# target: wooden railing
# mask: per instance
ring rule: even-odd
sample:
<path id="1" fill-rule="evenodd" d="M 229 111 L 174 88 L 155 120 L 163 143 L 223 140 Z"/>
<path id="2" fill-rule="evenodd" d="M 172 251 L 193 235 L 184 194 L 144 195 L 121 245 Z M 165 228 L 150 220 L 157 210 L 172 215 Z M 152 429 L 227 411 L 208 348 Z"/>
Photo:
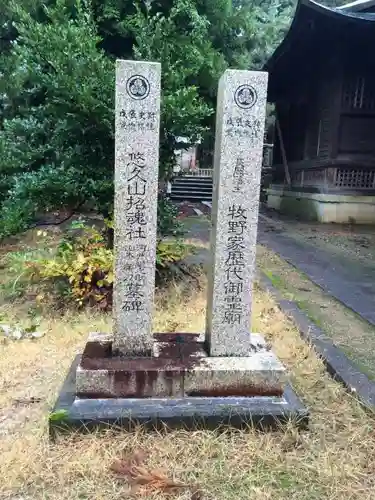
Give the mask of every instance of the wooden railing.
<path id="1" fill-rule="evenodd" d="M 211 169 L 197 168 L 189 170 L 184 170 L 183 173 L 184 176 L 203 177 L 212 177 L 213 173 L 213 170 Z"/>
<path id="2" fill-rule="evenodd" d="M 185 176 L 200 177 L 213 177 L 213 169 L 207 168 L 201 168 L 197 167 L 193 168 L 189 167 L 190 168 L 185 168 L 180 170 L 180 174 Z M 267 144 L 265 143 L 263 147 L 263 167 L 268 167 L 269 169 L 272 165 L 273 144 Z"/>

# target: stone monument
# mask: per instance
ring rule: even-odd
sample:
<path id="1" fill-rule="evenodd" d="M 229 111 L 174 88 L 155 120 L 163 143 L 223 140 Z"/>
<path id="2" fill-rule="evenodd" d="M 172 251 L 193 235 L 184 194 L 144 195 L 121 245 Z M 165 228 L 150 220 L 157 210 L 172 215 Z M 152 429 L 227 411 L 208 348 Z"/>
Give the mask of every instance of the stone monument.
<path id="1" fill-rule="evenodd" d="M 292 415 L 305 422 L 308 415 L 287 384 L 285 369 L 260 335 L 251 333 L 251 302 L 255 255 L 261 165 L 267 86 L 267 73 L 229 70 L 220 79 L 217 112 L 212 243 L 212 270 L 209 283 L 206 335 L 181 333 L 151 333 L 154 286 L 156 233 L 156 211 L 160 90 L 160 65 L 156 63 L 128 61 L 117 61 L 116 86 L 115 250 L 114 335 L 91 334 L 82 355 L 74 361 L 54 411 L 66 410 L 66 423 L 72 425 L 130 422 L 194 425 L 197 418 L 209 425 L 224 423 L 240 425 L 245 421 L 268 423 L 282 420 Z"/>
<path id="2" fill-rule="evenodd" d="M 114 314 L 114 345 L 123 355 L 150 356 L 152 349 L 152 325 L 154 294 L 156 245 L 159 139 L 160 105 L 160 86 L 161 72 L 159 63 L 148 63 L 118 60 L 117 64 L 116 79 L 116 125 L 115 148 L 115 195 L 114 240 L 115 274 L 113 302 Z"/>
<path id="3" fill-rule="evenodd" d="M 248 356 L 251 348 L 251 307 L 255 260 L 260 187 L 267 92 L 268 73 L 228 70 L 221 78 L 219 83 L 216 128 L 211 244 L 213 262 L 209 283 L 207 319 L 207 337 L 210 356 Z"/>

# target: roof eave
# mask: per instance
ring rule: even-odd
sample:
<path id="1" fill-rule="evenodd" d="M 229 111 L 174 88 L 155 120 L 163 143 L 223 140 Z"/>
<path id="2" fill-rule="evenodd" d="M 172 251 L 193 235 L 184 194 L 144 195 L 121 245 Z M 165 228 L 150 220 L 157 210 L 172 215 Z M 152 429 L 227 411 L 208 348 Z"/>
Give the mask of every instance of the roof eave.
<path id="1" fill-rule="evenodd" d="M 375 0 L 356 0 L 356 1 L 337 7 L 336 10 L 344 11 L 357 12 L 362 12 L 362 11 L 372 7 L 375 6 Z"/>
<path id="2" fill-rule="evenodd" d="M 299 0 L 296 9 L 292 22 L 288 31 L 283 40 L 266 63 L 263 68 L 266 71 L 270 71 L 280 57 L 288 50 L 300 22 L 300 14 L 302 10 L 309 9 L 322 16 L 328 16 L 340 22 L 349 20 L 353 22 L 358 22 L 363 23 L 374 22 L 375 18 L 366 17 L 366 14 L 358 12 L 360 13 L 358 15 L 354 12 L 335 9 L 324 6 L 312 0 Z M 375 0 L 367 0 L 369 1 L 373 1 L 375 5 Z"/>

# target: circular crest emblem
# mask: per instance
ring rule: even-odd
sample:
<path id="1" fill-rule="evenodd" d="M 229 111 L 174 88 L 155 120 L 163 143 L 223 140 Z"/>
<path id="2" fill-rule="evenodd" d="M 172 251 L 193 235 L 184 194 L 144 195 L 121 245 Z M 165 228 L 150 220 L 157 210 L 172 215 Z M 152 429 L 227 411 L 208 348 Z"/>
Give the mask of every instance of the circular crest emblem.
<path id="1" fill-rule="evenodd" d="M 249 109 L 254 106 L 257 101 L 257 93 L 255 89 L 250 85 L 246 84 L 238 87 L 235 92 L 234 97 L 235 102 L 240 108 L 245 109 Z"/>
<path id="2" fill-rule="evenodd" d="M 128 79 L 126 85 L 126 89 L 129 96 L 133 99 L 138 100 L 142 100 L 149 96 L 150 89 L 150 85 L 147 79 L 140 75 L 134 75 Z"/>

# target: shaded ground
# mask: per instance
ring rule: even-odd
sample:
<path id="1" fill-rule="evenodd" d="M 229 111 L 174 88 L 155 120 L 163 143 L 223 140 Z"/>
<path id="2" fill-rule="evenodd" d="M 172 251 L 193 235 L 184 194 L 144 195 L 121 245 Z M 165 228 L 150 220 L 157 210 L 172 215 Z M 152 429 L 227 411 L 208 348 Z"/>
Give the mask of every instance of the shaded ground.
<path id="1" fill-rule="evenodd" d="M 299 220 L 267 208 L 263 206 L 262 213 L 273 221 L 278 227 L 293 233 L 297 239 L 301 237 L 320 247 L 332 252 L 340 254 L 358 261 L 362 261 L 365 265 L 375 267 L 375 227 L 367 225 L 339 224 L 324 224 Z"/>
<path id="2" fill-rule="evenodd" d="M 307 315 L 313 322 L 329 335 L 334 343 L 343 350 L 358 368 L 370 378 L 375 380 L 375 328 L 309 280 L 305 275 L 279 257 L 279 256 L 264 246 L 259 245 L 257 251 L 257 265 L 271 280 L 275 287 L 279 289 L 287 299 L 296 303 Z"/>
<path id="3" fill-rule="evenodd" d="M 258 235 L 258 242 L 266 246 L 288 262 L 306 274 L 308 278 L 321 287 L 328 293 L 360 315 L 375 326 L 375 262 L 356 259 L 352 253 L 344 251 L 339 251 L 335 245 L 321 245 L 319 238 L 313 242 L 291 227 L 260 216 Z"/>

